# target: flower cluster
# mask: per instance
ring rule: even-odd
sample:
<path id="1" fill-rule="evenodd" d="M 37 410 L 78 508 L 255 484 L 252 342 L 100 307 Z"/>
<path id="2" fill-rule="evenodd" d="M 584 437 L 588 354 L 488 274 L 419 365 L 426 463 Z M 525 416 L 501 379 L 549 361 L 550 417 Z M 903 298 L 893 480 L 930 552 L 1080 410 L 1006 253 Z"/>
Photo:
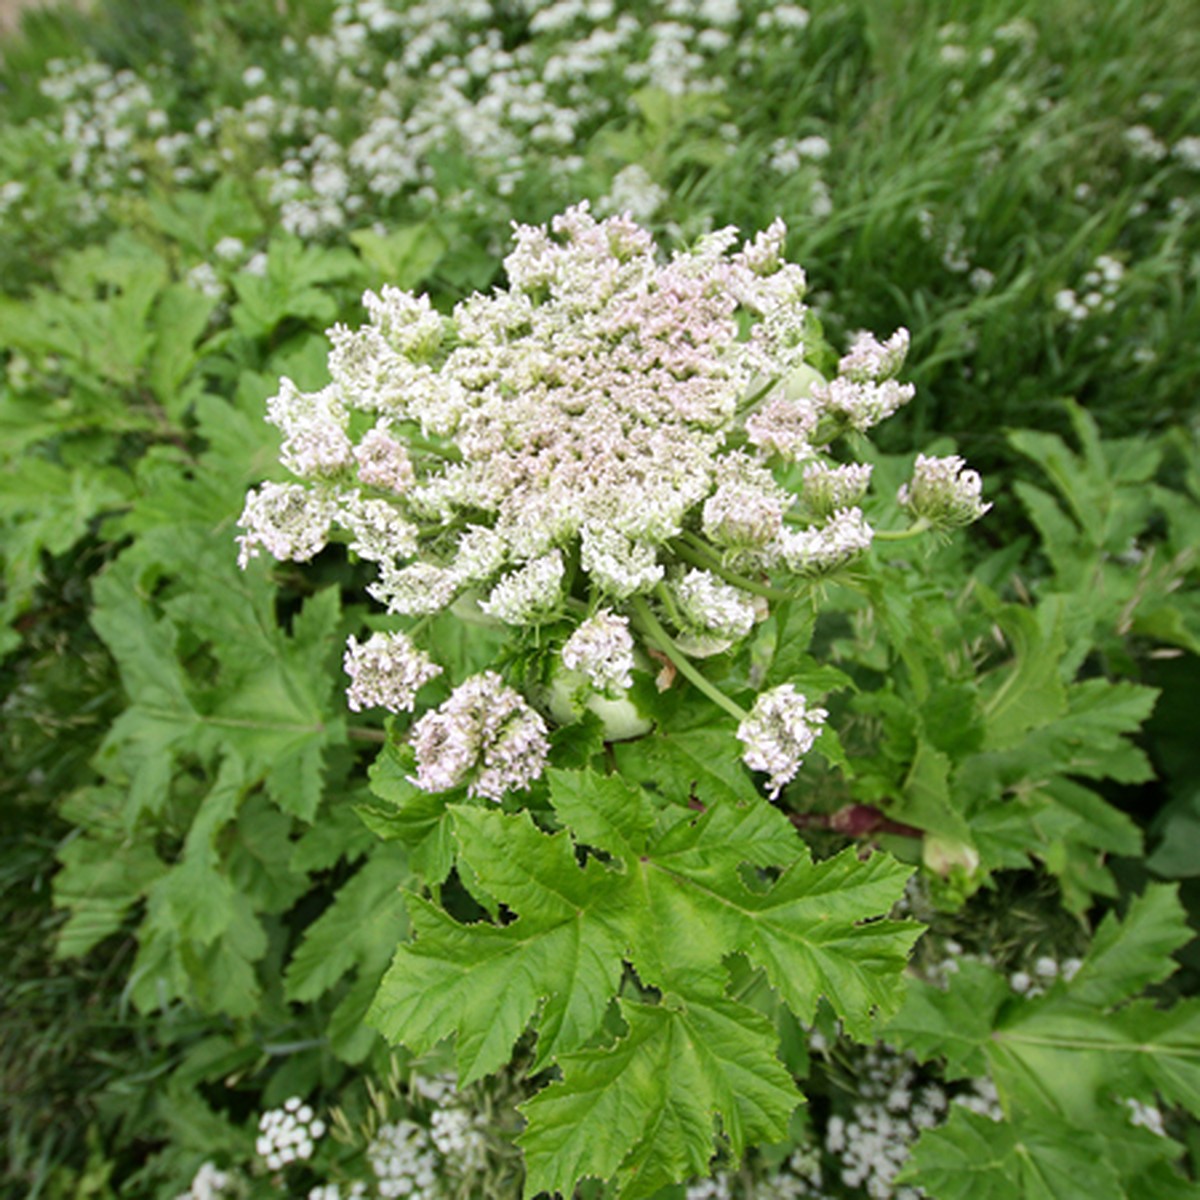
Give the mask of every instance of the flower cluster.
<path id="1" fill-rule="evenodd" d="M 628 618 L 603 609 L 581 623 L 563 646 L 561 653 L 562 663 L 569 669 L 586 674 L 596 692 L 603 693 L 616 692 L 631 686 L 634 663 L 634 642 L 629 630 Z"/>
<path id="2" fill-rule="evenodd" d="M 224 1195 L 231 1182 L 230 1173 L 219 1169 L 211 1162 L 206 1161 L 200 1166 L 187 1191 L 177 1196 L 175 1200 L 217 1200 Z"/>
<path id="3" fill-rule="evenodd" d="M 488 671 L 464 681 L 440 707 L 424 715 L 415 723 L 411 735 L 417 762 L 416 784 L 429 792 L 442 792 L 467 783 L 468 793 L 499 801 L 507 790 L 522 790 L 541 775 L 548 751 L 547 728 L 543 718 L 494 672 Z"/>
<path id="4" fill-rule="evenodd" d="M 445 1158 L 454 1162 L 459 1173 L 469 1173 L 479 1170 L 485 1165 L 487 1153 L 487 1141 L 482 1127 L 480 1115 L 461 1107 L 440 1109 L 432 1114 L 430 1125 L 430 1137 L 438 1152 Z"/>
<path id="5" fill-rule="evenodd" d="M 268 1110 L 259 1120 L 259 1133 L 255 1145 L 256 1152 L 270 1170 L 278 1170 L 292 1163 L 311 1158 L 315 1143 L 324 1135 L 326 1128 L 324 1121 L 316 1117 L 311 1107 L 303 1103 L 299 1097 L 291 1097 L 281 1109 Z"/>
<path id="6" fill-rule="evenodd" d="M 426 1130 L 409 1119 L 381 1126 L 367 1150 L 367 1159 L 374 1174 L 379 1195 L 384 1198 L 407 1197 L 411 1200 L 435 1200 L 441 1193 L 437 1170 L 438 1160 Z"/>
<path id="7" fill-rule="evenodd" d="M 812 747 L 828 715 L 825 709 L 808 706 L 806 698 L 789 683 L 759 695 L 749 715 L 739 726 L 736 736 L 745 744 L 744 761 L 753 769 L 766 772 L 770 775 L 768 785 L 772 798 L 795 776 L 804 756 Z"/>
<path id="8" fill-rule="evenodd" d="M 356 712 L 368 707 L 381 706 L 394 713 L 413 710 L 417 691 L 443 670 L 401 633 L 375 633 L 362 645 L 353 636 L 349 640 L 343 666 L 353 682 L 347 690 L 347 703 Z"/>
<path id="9" fill-rule="evenodd" d="M 335 536 L 376 570 L 367 592 L 400 618 L 454 611 L 521 629 L 577 624 L 558 644 L 563 666 L 614 703 L 631 684 L 636 632 L 659 653 L 703 656 L 740 644 L 769 613 L 760 579 L 773 574 L 792 588 L 850 565 L 868 550 L 875 534 L 862 512 L 872 468 L 831 459 L 829 445 L 842 433 L 867 430 L 913 396 L 896 378 L 910 343 L 903 328 L 884 341 L 861 332 L 828 379 L 809 362 L 822 347 L 805 305 L 805 272 L 784 257 L 785 226 L 779 221 L 744 243 L 732 228 L 705 235 L 692 249 L 662 260 L 651 236 L 627 215 L 596 219 L 585 201 L 541 227 L 516 226 L 506 289 L 463 300 L 446 319 L 425 298 L 390 287 L 366 295 L 367 325 L 331 329 L 330 384 L 309 394 L 284 379 L 266 414 L 282 435 L 281 460 L 299 482 L 265 484 L 249 494 L 241 521 L 241 563 L 265 550 L 280 559 L 309 559 Z M 419 718 L 411 730 L 418 786 L 435 792 L 460 787 L 495 800 L 537 778 L 548 752 L 544 719 L 492 671 L 462 683 L 440 708 Z M 762 695 L 739 729 L 748 766 L 769 773 L 772 796 L 793 778 L 826 714 L 788 686 Z M 363 645 L 352 638 L 346 656 L 350 707 L 412 711 L 417 691 L 439 668 L 403 634 L 375 635 Z M 952 526 L 982 514 L 978 477 L 957 459 L 922 459 L 900 502 L 929 523 Z M 587 696 L 575 695 L 570 712 L 589 707 Z"/>
<path id="10" fill-rule="evenodd" d="M 861 1188 L 874 1200 L 918 1200 L 921 1194 L 916 1188 L 894 1188 L 894 1179 L 909 1156 L 911 1145 L 921 1131 L 935 1127 L 944 1120 L 949 1100 L 940 1085 L 919 1080 L 913 1060 L 882 1045 L 864 1051 L 858 1069 L 859 1092 L 848 1117 L 831 1115 L 825 1131 L 825 1151 L 841 1161 L 840 1181 L 848 1187 Z"/>
<path id="11" fill-rule="evenodd" d="M 968 524 L 980 518 L 991 508 L 991 504 L 981 502 L 982 482 L 977 472 L 965 469 L 965 462 L 958 455 L 941 458 L 917 455 L 911 482 L 900 487 L 898 494 L 898 502 L 915 517 L 926 521 L 935 528 L 952 528 Z"/>

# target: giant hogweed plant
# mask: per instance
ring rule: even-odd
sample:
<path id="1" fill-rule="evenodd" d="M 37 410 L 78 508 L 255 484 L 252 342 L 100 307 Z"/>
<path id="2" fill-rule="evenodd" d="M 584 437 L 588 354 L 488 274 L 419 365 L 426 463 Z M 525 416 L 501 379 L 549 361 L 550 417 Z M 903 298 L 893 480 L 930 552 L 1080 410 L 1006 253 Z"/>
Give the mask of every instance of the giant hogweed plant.
<path id="1" fill-rule="evenodd" d="M 463 300 L 446 318 L 425 299 L 391 288 L 365 298 L 371 320 L 359 330 L 333 327 L 329 386 L 305 393 L 285 378 L 268 408 L 292 479 L 252 489 L 241 518 L 241 556 L 305 562 L 337 538 L 375 567 L 368 593 L 386 609 L 369 638 L 348 640 L 349 707 L 393 713 L 362 819 L 384 838 L 404 843 L 424 890 L 408 894 L 412 938 L 399 946 L 369 1011 L 372 1024 L 418 1054 L 451 1037 L 463 1085 L 506 1066 L 519 1048 L 527 1070 L 550 1081 L 525 1103 L 526 1194 L 571 1193 L 582 1178 L 610 1180 L 620 1196 L 639 1197 L 709 1168 L 716 1133 L 735 1160 L 751 1144 L 782 1140 L 800 1095 L 778 1056 L 777 1011 L 810 1023 L 823 998 L 852 1037 L 869 1039 L 875 1018 L 897 1010 L 906 956 L 921 927 L 888 917 L 911 871 L 886 853 L 814 859 L 789 812 L 804 756 L 846 761 L 823 701 L 850 678 L 806 653 L 825 578 L 853 570 L 873 543 L 966 524 L 985 513 L 979 478 L 956 457 L 921 457 L 898 495 L 902 529 L 874 531 L 862 512 L 872 470 L 839 450 L 912 397 L 896 378 L 908 345 L 903 329 L 883 343 L 866 333 L 838 360 L 804 301 L 804 272 L 784 259 L 782 222 L 736 249 L 736 231 L 723 229 L 662 263 L 650 236 L 625 216 L 597 222 L 582 204 L 543 228 L 517 227 L 504 290 Z M 447 630 L 467 625 L 476 643 L 470 654 L 438 659 Z M 765 977 L 772 1002 L 747 1002 Z"/>

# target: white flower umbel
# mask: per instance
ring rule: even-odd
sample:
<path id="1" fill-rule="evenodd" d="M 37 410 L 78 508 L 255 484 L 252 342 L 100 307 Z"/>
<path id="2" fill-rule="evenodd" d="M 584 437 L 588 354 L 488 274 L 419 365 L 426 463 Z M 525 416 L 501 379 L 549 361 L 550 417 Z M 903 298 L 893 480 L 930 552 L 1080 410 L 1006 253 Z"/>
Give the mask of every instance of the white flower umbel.
<path id="1" fill-rule="evenodd" d="M 353 681 L 347 691 L 347 703 L 356 712 L 369 707 L 383 707 L 394 713 L 413 710 L 417 693 L 424 684 L 441 673 L 442 668 L 420 650 L 402 633 L 376 633 L 361 645 L 353 635 L 348 639 L 343 668 Z"/>
<path id="2" fill-rule="evenodd" d="M 965 469 L 965 462 L 960 456 L 936 457 L 917 455 L 912 480 L 898 489 L 898 502 L 914 516 L 924 520 L 933 527 L 947 529 L 966 525 L 980 518 L 991 508 L 991 504 L 981 502 L 982 481 L 977 472 Z"/>
<path id="3" fill-rule="evenodd" d="M 887 341 L 882 343 L 870 332 L 864 331 L 857 335 L 848 352 L 839 362 L 839 375 L 858 383 L 863 383 L 894 378 L 903 365 L 910 345 L 909 331 L 901 326 Z"/>
<path id="4" fill-rule="evenodd" d="M 314 1116 L 313 1110 L 298 1097 L 291 1097 L 282 1108 L 267 1111 L 260 1118 L 255 1146 L 257 1154 L 270 1170 L 278 1170 L 294 1162 L 307 1160 L 312 1156 L 315 1144 L 326 1132 L 325 1122 Z"/>
<path id="5" fill-rule="evenodd" d="M 812 391 L 812 399 L 821 415 L 833 418 L 836 428 L 843 426 L 863 432 L 893 414 L 913 397 L 916 389 L 910 384 L 901 384 L 889 378 L 880 382 L 866 381 L 840 376 L 827 384 L 814 384 Z"/>
<path id="6" fill-rule="evenodd" d="M 585 581 L 616 600 L 653 591 L 689 514 L 718 493 L 705 519 L 727 542 L 764 546 L 775 537 L 784 501 L 765 470 L 733 445 L 744 440 L 744 413 L 753 382 L 785 379 L 803 362 L 806 347 L 805 273 L 782 257 L 785 228 L 779 221 L 738 250 L 734 229 L 719 230 L 663 263 L 649 234 L 625 215 L 598 222 L 582 203 L 543 228 L 519 226 L 506 265 L 510 290 L 464 299 L 447 322 L 422 298 L 390 288 L 364 298 L 371 321 L 361 329 L 333 328 L 329 386 L 306 395 L 285 378 L 269 406 L 269 418 L 284 434 L 283 461 L 319 495 L 365 487 L 383 494 L 401 519 L 366 544 L 381 573 L 373 591 L 394 612 L 413 614 L 445 608 L 465 583 L 494 589 L 483 608 L 511 624 L 538 623 L 554 608 L 559 559 L 578 543 Z M 477 554 L 459 563 L 444 530 L 466 524 L 490 530 L 496 550 L 483 574 Z M 790 456 L 805 457 L 811 415 L 790 422 L 787 438 Z M 354 442 L 351 414 L 374 414 L 376 423 Z M 291 549 L 285 541 L 259 538 L 255 544 Z"/>
<path id="7" fill-rule="evenodd" d="M 825 709 L 808 706 L 807 698 L 788 683 L 759 694 L 750 713 L 739 725 L 737 736 L 744 745 L 743 760 L 751 769 L 769 773 L 768 789 L 772 799 L 776 798 L 781 790 L 796 774 L 806 753 L 810 750 L 828 715 Z"/>
<path id="8" fill-rule="evenodd" d="M 488 671 L 465 680 L 440 707 L 424 715 L 412 728 L 411 737 L 417 760 L 417 774 L 413 782 L 428 792 L 442 792 L 468 783 L 468 793 L 499 801 L 507 790 L 524 790 L 541 775 L 549 749 L 545 721 L 497 673 Z"/>
<path id="9" fill-rule="evenodd" d="M 534 624 L 555 614 L 562 600 L 562 584 L 565 570 L 561 551 L 555 550 L 533 560 L 500 580 L 486 599 L 479 606 L 483 612 L 511 625 L 525 625 Z"/>
<path id="10" fill-rule="evenodd" d="M 225 1195 L 232 1181 L 229 1173 L 219 1169 L 211 1162 L 206 1161 L 200 1166 L 187 1191 L 178 1195 L 175 1200 L 218 1200 Z"/>
<path id="11" fill-rule="evenodd" d="M 436 1111 L 432 1114 L 430 1124 L 430 1138 L 440 1154 L 452 1164 L 458 1174 L 467 1174 L 479 1170 L 486 1164 L 487 1142 L 483 1129 L 483 1116 L 463 1108 L 449 1108 Z"/>
<path id="12" fill-rule="evenodd" d="M 379 1195 L 385 1198 L 406 1197 L 410 1200 L 433 1200 L 441 1195 L 437 1172 L 437 1155 L 430 1146 L 427 1132 L 411 1120 L 382 1125 L 367 1150 L 367 1158 L 375 1177 Z"/>
<path id="13" fill-rule="evenodd" d="M 874 533 L 857 507 L 836 511 L 824 524 L 798 530 L 785 530 L 777 545 L 778 552 L 791 572 L 808 577 L 825 575 L 846 565 L 870 548 Z"/>
<path id="14" fill-rule="evenodd" d="M 628 618 L 616 615 L 607 609 L 602 609 L 579 625 L 564 645 L 561 654 L 563 664 L 569 669 L 585 673 L 596 691 L 610 694 L 631 687 L 634 662 L 634 644 L 629 629 Z"/>
<path id="15" fill-rule="evenodd" d="M 249 493 L 239 523 L 246 532 L 237 538 L 240 547 L 239 564 L 243 569 L 264 548 L 279 561 L 308 561 L 327 545 L 335 507 L 327 495 L 296 484 L 265 483 Z"/>
<path id="16" fill-rule="evenodd" d="M 817 519 L 825 519 L 840 510 L 859 506 L 866 492 L 872 472 L 871 464 L 851 464 L 832 466 L 818 462 L 806 464 L 803 474 L 802 497 L 805 509 Z"/>
<path id="17" fill-rule="evenodd" d="M 753 627 L 756 619 L 756 609 L 751 597 L 734 586 L 722 582 L 710 572 L 702 570 L 691 570 L 668 586 L 685 631 L 711 635 L 736 641 L 745 637 Z"/>

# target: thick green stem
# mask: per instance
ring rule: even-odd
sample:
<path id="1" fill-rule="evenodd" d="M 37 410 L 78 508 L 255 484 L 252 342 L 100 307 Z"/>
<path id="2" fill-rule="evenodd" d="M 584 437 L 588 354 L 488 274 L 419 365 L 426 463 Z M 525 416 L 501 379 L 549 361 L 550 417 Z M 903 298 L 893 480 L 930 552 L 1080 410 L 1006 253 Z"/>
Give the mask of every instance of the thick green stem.
<path id="1" fill-rule="evenodd" d="M 874 531 L 874 540 L 897 541 L 905 540 L 922 534 L 931 528 L 930 523 L 924 518 L 920 518 L 907 529 L 898 531 Z"/>
<path id="2" fill-rule="evenodd" d="M 747 712 L 704 677 L 701 673 L 678 647 L 654 615 L 644 597 L 635 595 L 631 604 L 638 626 L 658 650 L 665 654 L 674 667 L 699 690 L 722 709 L 740 721 L 747 717 Z"/>

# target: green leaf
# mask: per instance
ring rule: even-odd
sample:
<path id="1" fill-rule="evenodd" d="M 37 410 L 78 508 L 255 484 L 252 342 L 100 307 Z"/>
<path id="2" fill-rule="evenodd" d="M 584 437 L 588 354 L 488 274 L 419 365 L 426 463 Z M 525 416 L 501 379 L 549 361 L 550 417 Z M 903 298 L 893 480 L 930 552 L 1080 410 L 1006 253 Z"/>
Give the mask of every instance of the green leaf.
<path id="1" fill-rule="evenodd" d="M 949 780 L 952 766 L 949 756 L 933 748 L 923 737 L 918 743 L 902 792 L 888 806 L 888 815 L 895 819 L 968 846 L 974 846 L 970 827 L 961 814 L 952 806 Z"/>
<path id="2" fill-rule="evenodd" d="M 1149 1086 L 1159 1091 L 1168 1102 L 1183 1105 L 1195 1118 L 1200 1118 L 1200 1001 L 1194 998 L 1178 1003 L 1169 1009 L 1156 1008 L 1150 1001 L 1140 1001 L 1121 1010 L 1116 1015 L 1116 1021 L 1123 1036 L 1127 1053 L 1133 1060 L 1132 1066 L 1141 1073 Z"/>
<path id="3" fill-rule="evenodd" d="M 461 925 L 433 905 L 411 896 L 409 904 L 416 941 L 400 947 L 372 1009 L 371 1022 L 387 1037 L 421 1053 L 454 1032 L 460 1077 L 464 1085 L 500 1067 L 540 1006 L 538 1064 L 564 1051 L 577 1049 L 595 1034 L 621 978 L 624 943 L 619 926 L 618 877 L 593 860 L 580 869 L 569 836 L 541 834 L 526 813 L 510 816 L 491 810 L 462 807 L 451 810 L 462 855 L 489 894 L 523 915 L 508 925 Z"/>
<path id="4" fill-rule="evenodd" d="M 881 920 L 863 922 L 863 912 L 885 913 L 900 898 L 911 869 L 880 853 L 862 862 L 852 847 L 836 857 L 816 864 L 799 861 L 787 869 L 768 893 L 754 893 L 746 906 L 745 948 L 748 959 L 765 967 L 768 978 L 795 1015 L 806 1023 L 812 1020 L 818 998 L 826 997 L 852 1037 L 868 1041 L 874 1016 L 892 1013 L 901 1001 L 901 972 L 920 929 L 916 924 Z"/>
<path id="5" fill-rule="evenodd" d="M 1152 983 L 1160 983 L 1177 968 L 1169 956 L 1190 940 L 1192 935 L 1176 887 L 1150 885 L 1142 895 L 1133 899 L 1124 917 L 1119 920 L 1114 913 L 1107 914 L 1098 928 L 1081 967 L 1071 981 L 1071 994 L 1079 1002 L 1105 1008 L 1132 997 Z"/>
<path id="6" fill-rule="evenodd" d="M 382 968 L 407 926 L 401 887 L 407 878 L 406 857 L 402 847 L 384 845 L 377 848 L 369 861 L 338 890 L 332 903 L 305 931 L 303 939 L 288 965 L 284 980 L 286 998 L 293 1001 L 312 1001 L 335 984 L 355 966 Z"/>
<path id="7" fill-rule="evenodd" d="M 411 781 L 416 768 L 412 747 L 389 744 L 376 758 L 369 771 L 371 791 L 385 806 L 359 805 L 356 810 L 363 821 L 376 835 L 387 840 L 397 840 L 409 849 L 411 867 L 430 884 L 440 883 L 449 873 L 454 860 L 447 795 L 426 792 Z"/>
<path id="8" fill-rule="evenodd" d="M 1058 1123 L 1019 1126 L 997 1121 L 955 1105 L 947 1122 L 940 1128 L 921 1134 L 912 1158 L 897 1178 L 898 1183 L 917 1184 L 934 1200 L 1078 1200 L 1082 1196 L 1118 1198 L 1124 1194 L 1119 1178 L 1105 1155 L 1103 1140 L 1085 1130 Z"/>
<path id="9" fill-rule="evenodd" d="M 429 222 L 416 225 L 403 227 L 381 234 L 371 229 L 359 229 L 349 234 L 349 240 L 378 275 L 380 282 L 405 290 L 415 289 L 424 284 L 447 249 L 447 241 Z"/>
<path id="10" fill-rule="evenodd" d="M 563 1077 L 520 1106 L 529 1124 L 517 1142 L 524 1149 L 527 1171 L 524 1196 L 530 1198 L 541 1192 L 571 1196 L 580 1179 L 618 1177 L 616 1195 L 624 1200 L 648 1197 L 665 1184 L 706 1171 L 713 1147 L 713 1118 L 719 1117 L 735 1161 L 749 1144 L 782 1140 L 790 1115 L 800 1098 L 790 1077 L 773 1053 L 776 1035 L 767 1020 L 749 1008 L 718 995 L 697 992 L 653 1006 L 625 1001 L 619 1006 L 629 1032 L 610 1047 L 562 1056 Z"/>
<path id="11" fill-rule="evenodd" d="M 644 846 L 655 822 L 656 810 L 645 791 L 627 782 L 619 775 L 604 776 L 592 771 L 553 770 L 547 771 L 551 804 L 579 841 L 623 859 L 633 859 Z"/>
<path id="12" fill-rule="evenodd" d="M 693 796 L 706 805 L 720 800 L 751 801 L 759 799 L 758 791 L 740 757 L 740 744 L 735 737 L 736 725 L 729 717 L 707 705 L 682 704 L 675 696 L 651 713 L 657 718 L 656 732 L 633 741 L 616 744 L 614 748 L 621 774 L 636 782 L 654 784 L 665 797 L 684 804 Z"/>
<path id="13" fill-rule="evenodd" d="M 1066 647 L 1059 623 L 1054 624 L 1048 636 L 1043 630 L 1035 613 L 1018 605 L 1003 605 L 993 602 L 988 606 L 1013 648 L 1015 661 L 984 680 L 985 749 L 1001 749 L 1014 744 L 1029 730 L 1043 727 L 1066 709 L 1066 693 L 1059 676 L 1059 665 Z"/>
<path id="14" fill-rule="evenodd" d="M 53 880 L 54 905 L 71 910 L 69 918 L 57 933 L 55 957 L 65 958 L 84 954 L 121 927 L 130 909 L 168 869 L 147 841 L 125 831 L 120 817 L 123 798 L 115 789 L 97 788 L 72 799 L 70 818 L 84 827 L 79 835 L 66 841 L 58 852 L 60 867 Z"/>
<path id="15" fill-rule="evenodd" d="M 909 981 L 901 1009 L 885 1028 L 884 1035 L 924 1061 L 937 1057 L 944 1057 L 946 1078 L 950 1080 L 981 1076 L 988 1070 L 985 1049 L 999 1013 L 1012 994 L 1005 980 L 994 971 L 977 961 L 960 961 L 947 990 L 914 979 Z"/>
<path id="16" fill-rule="evenodd" d="M 582 1174 L 617 1175 L 621 1193 L 641 1197 L 704 1166 L 712 1152 L 712 1113 L 719 1111 L 734 1148 L 764 1132 L 756 1123 L 787 1073 L 767 1054 L 744 1059 L 742 1043 L 751 1024 L 774 1047 L 773 1027 L 723 996 L 728 956 L 741 952 L 800 1019 L 810 1020 L 823 994 L 854 1036 L 868 1037 L 874 1011 L 891 1012 L 900 1001 L 900 974 L 918 927 L 879 919 L 898 900 L 910 871 L 881 854 L 860 863 L 853 850 L 815 865 L 787 817 L 765 801 L 715 803 L 702 812 L 661 802 L 622 779 L 557 770 L 549 772 L 549 799 L 567 830 L 543 833 L 528 812 L 508 815 L 491 806 L 451 806 L 460 877 L 505 920 L 464 925 L 433 903 L 413 896 L 409 903 L 415 940 L 399 948 L 370 1014 L 371 1021 L 389 1038 L 422 1053 L 451 1035 L 464 1082 L 502 1066 L 529 1024 L 539 1031 L 534 1070 L 556 1063 L 564 1068 L 564 1086 L 539 1095 L 534 1110 L 558 1097 L 567 1108 L 634 1105 L 624 1091 L 649 1088 L 646 1072 L 666 1053 L 674 1065 L 653 1086 L 664 1090 L 661 1112 L 653 1100 L 635 1124 L 640 1136 L 655 1128 L 652 1142 L 617 1131 L 607 1149 L 594 1143 L 599 1134 L 530 1127 L 531 1179 L 549 1171 L 550 1185 L 570 1188 Z M 661 1008 L 637 1007 L 630 1037 L 608 1056 L 627 1060 L 621 1069 L 598 1066 L 586 1100 L 575 1093 L 573 1067 L 588 1061 L 628 965 L 665 997 Z M 696 1097 L 701 1109 L 683 1110 L 672 1096 L 678 1088 Z"/>

